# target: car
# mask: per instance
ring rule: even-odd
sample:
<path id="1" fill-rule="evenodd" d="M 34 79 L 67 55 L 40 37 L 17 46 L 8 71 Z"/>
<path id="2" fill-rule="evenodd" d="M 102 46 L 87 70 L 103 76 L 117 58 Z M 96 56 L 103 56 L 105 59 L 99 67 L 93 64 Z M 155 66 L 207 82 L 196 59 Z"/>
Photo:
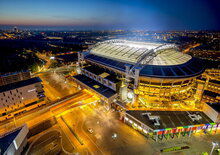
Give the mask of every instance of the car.
<path id="1" fill-rule="evenodd" d="M 88 132 L 92 134 L 93 133 L 93 129 L 92 128 L 88 128 Z"/>
<path id="2" fill-rule="evenodd" d="M 112 138 L 112 139 L 116 139 L 117 137 L 117 133 L 113 133 Z"/>

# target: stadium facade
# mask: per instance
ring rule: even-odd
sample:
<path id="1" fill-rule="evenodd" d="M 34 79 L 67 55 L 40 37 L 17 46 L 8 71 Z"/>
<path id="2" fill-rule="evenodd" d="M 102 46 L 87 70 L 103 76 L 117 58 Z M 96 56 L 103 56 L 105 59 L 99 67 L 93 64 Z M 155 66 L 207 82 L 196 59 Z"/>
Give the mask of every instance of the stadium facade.
<path id="1" fill-rule="evenodd" d="M 145 108 L 154 110 L 178 110 L 185 109 L 192 110 L 201 108 L 200 104 L 197 104 L 201 97 L 200 93 L 196 87 L 196 77 L 201 75 L 205 68 L 200 60 L 180 52 L 177 46 L 173 44 L 167 44 L 143 42 L 137 42 L 122 40 L 109 40 L 95 44 L 88 52 L 78 53 L 78 60 L 80 75 L 75 76 L 75 79 L 82 84 L 88 85 L 88 80 L 90 83 L 90 88 L 102 95 L 104 101 L 108 98 L 107 102 L 112 102 L 115 98 L 131 108 Z M 94 80 L 96 84 L 92 84 Z"/>

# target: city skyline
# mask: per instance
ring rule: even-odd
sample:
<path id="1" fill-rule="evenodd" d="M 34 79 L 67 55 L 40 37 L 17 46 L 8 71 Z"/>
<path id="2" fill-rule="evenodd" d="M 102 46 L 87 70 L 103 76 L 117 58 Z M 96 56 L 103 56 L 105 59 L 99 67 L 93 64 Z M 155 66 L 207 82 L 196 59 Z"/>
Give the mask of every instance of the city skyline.
<path id="1" fill-rule="evenodd" d="M 92 2 L 87 0 L 79 1 L 71 1 L 67 0 L 63 1 L 42 1 L 42 0 L 33 2 L 28 0 L 14 1 L 8 1 L 2 0 L 0 3 L 0 23 L 1 27 L 7 25 L 13 25 L 27 27 L 51 27 L 59 29 L 87 29 L 91 30 L 96 29 L 121 29 L 132 30 L 136 29 L 153 30 L 220 30 L 219 13 L 218 13 L 220 2 L 215 0 L 209 1 L 205 0 L 195 1 L 176 1 L 170 0 L 165 3 L 161 0 L 157 0 L 152 2 L 142 0 L 134 1 L 126 1 L 122 0 L 118 1 L 112 0 L 104 0 L 106 1 L 95 0 Z"/>

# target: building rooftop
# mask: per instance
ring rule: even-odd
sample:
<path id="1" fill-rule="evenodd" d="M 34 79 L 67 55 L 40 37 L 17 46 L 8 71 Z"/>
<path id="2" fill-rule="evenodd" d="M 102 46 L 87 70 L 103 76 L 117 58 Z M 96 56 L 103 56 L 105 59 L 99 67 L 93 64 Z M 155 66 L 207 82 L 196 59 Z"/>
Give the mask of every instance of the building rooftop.
<path id="1" fill-rule="evenodd" d="M 18 129 L 12 132 L 6 133 L 6 134 L 1 136 L 0 139 L 0 151 L 1 151 L 0 153 L 1 155 L 4 154 L 4 153 L 8 148 L 17 136 L 21 130 L 21 129 L 22 128 Z"/>
<path id="2" fill-rule="evenodd" d="M 5 77 L 18 74 L 21 73 L 25 73 L 30 71 L 26 70 L 24 71 L 16 72 L 12 72 L 4 74 L 0 74 L 0 77 Z"/>
<path id="3" fill-rule="evenodd" d="M 22 148 L 21 147 L 23 142 L 24 142 L 29 131 L 27 125 L 25 124 L 22 126 L 7 132 L 1 135 L 0 136 L 0 154 L 3 155 L 4 153 L 7 154 L 16 154 L 15 151 L 18 150 L 22 151 L 24 149 Z M 12 149 L 11 145 L 15 145 L 13 147 L 17 148 L 15 149 L 17 150 Z"/>
<path id="4" fill-rule="evenodd" d="M 73 76 L 75 79 L 79 81 L 85 85 L 98 93 L 103 96 L 107 98 L 109 98 L 115 95 L 116 94 L 118 94 L 115 91 L 107 87 L 92 79 L 84 75 L 79 75 L 81 74 Z"/>
<path id="5" fill-rule="evenodd" d="M 94 74 L 99 75 L 105 72 L 106 72 L 104 68 L 100 68 L 100 67 L 93 65 L 89 66 L 82 68 Z"/>
<path id="6" fill-rule="evenodd" d="M 111 74 L 107 76 L 104 78 L 112 82 L 116 83 L 120 81 L 121 80 L 118 80 L 116 75 L 112 74 L 114 75 Z"/>
<path id="7" fill-rule="evenodd" d="M 220 104 L 218 103 L 205 103 L 207 104 L 211 107 L 216 111 L 219 113 L 220 113 Z"/>
<path id="8" fill-rule="evenodd" d="M 39 77 L 36 77 L 29 79 L 13 83 L 1 86 L 0 87 L 0 93 L 3 92 L 11 90 L 22 87 L 36 83 L 41 82 L 42 82 L 40 78 Z"/>
<path id="9" fill-rule="evenodd" d="M 82 68 L 90 72 L 103 78 L 113 82 L 115 83 L 119 82 L 115 73 L 110 71 L 103 68 L 101 68 L 98 66 L 91 65 L 91 66 L 86 67 Z"/>
<path id="10" fill-rule="evenodd" d="M 184 126 L 195 125 L 199 124 L 203 124 L 212 123 L 213 121 L 206 116 L 203 112 L 197 111 L 155 111 L 141 111 L 134 110 L 130 111 L 126 111 L 126 113 L 132 116 L 141 122 L 145 124 L 154 130 L 158 129 L 173 128 Z M 155 125 L 155 120 L 150 120 L 148 116 L 150 113 L 150 116 L 158 116 L 159 118 L 159 125 Z M 193 118 L 197 118 L 198 119 L 193 119 Z"/>

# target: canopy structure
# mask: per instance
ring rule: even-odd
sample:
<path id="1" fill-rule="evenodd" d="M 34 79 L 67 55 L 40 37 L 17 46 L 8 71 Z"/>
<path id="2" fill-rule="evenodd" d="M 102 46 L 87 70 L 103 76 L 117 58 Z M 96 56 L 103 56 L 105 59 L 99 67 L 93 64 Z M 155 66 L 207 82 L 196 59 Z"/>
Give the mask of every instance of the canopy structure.
<path id="1" fill-rule="evenodd" d="M 113 68 L 123 72 L 126 70 L 125 65 L 128 64 L 132 67 L 137 66 L 141 67 L 140 76 L 147 77 L 170 78 L 177 78 L 192 77 L 201 74 L 205 68 L 201 60 L 192 57 L 179 51 L 176 45 L 172 44 L 151 43 L 147 42 L 137 42 L 122 40 L 110 40 L 102 42 L 96 44 L 90 49 L 89 54 L 85 55 L 85 59 L 91 62 Z"/>

